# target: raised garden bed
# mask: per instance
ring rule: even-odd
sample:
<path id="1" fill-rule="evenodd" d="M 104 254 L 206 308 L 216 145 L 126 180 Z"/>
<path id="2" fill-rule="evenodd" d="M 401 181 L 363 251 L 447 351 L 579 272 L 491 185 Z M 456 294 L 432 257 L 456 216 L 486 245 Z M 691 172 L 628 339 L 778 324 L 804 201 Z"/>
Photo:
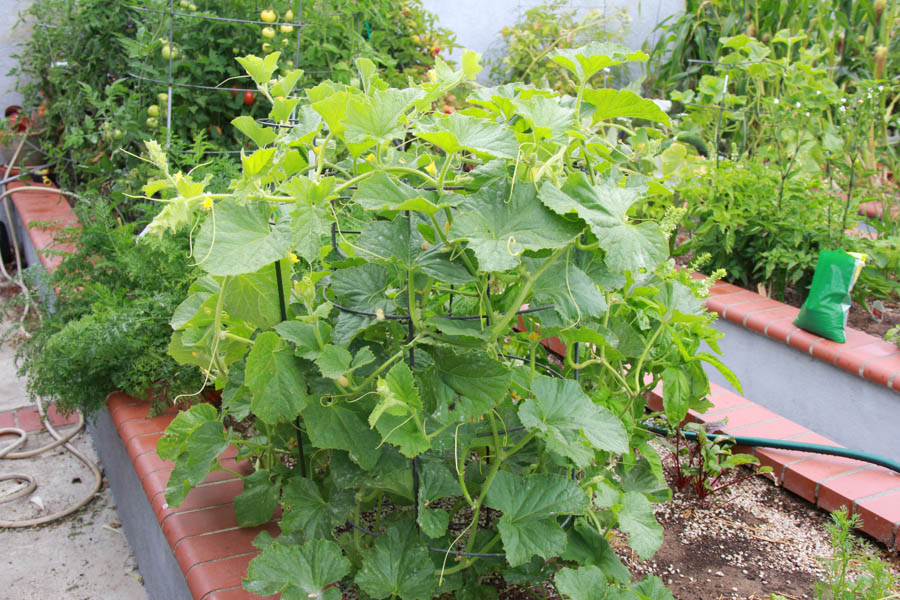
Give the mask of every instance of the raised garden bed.
<path id="1" fill-rule="evenodd" d="M 798 309 L 728 283 L 719 282 L 711 288 L 706 308 L 722 316 L 715 326 L 725 334 L 720 343 L 724 354 L 723 359 L 740 379 L 746 398 L 775 411 L 845 446 L 900 460 L 900 448 L 896 443 L 896 426 L 900 417 L 900 348 L 868 334 L 848 328 L 846 343 L 840 344 L 802 330 L 793 325 Z M 728 383 L 716 373 L 708 372 L 710 378 L 728 388 Z"/>

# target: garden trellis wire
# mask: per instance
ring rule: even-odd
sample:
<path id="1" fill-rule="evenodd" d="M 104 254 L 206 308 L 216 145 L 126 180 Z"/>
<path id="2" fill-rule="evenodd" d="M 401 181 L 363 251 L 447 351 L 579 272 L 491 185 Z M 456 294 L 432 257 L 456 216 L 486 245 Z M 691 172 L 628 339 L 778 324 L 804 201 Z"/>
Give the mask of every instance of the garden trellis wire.
<path id="1" fill-rule="evenodd" d="M 282 25 L 296 28 L 296 43 L 294 59 L 294 64 L 300 66 L 301 33 L 304 26 L 302 14 L 303 0 L 297 0 L 297 19 L 296 23 L 278 22 L 269 23 L 264 21 L 212 15 L 184 13 L 176 11 L 174 0 L 168 0 L 168 10 L 153 9 L 145 6 L 129 5 L 129 8 L 137 11 L 168 16 L 168 46 L 173 49 L 175 23 L 175 19 L 195 19 L 238 24 L 276 26 Z M 167 79 L 163 80 L 144 76 L 137 73 L 129 72 L 128 76 L 137 80 L 166 86 L 168 100 L 166 104 L 166 149 L 171 147 L 173 88 L 177 87 L 228 92 L 255 92 L 255 89 L 235 88 L 178 82 L 174 80 L 174 64 L 175 52 L 170 52 L 168 57 L 167 74 Z M 217 151 L 204 151 L 203 154 L 239 154 L 241 150 L 219 150 Z M 331 73 L 331 71 L 305 71 L 306 73 L 319 74 Z M 194 153 L 190 151 L 182 151 L 186 153 Z"/>
<path id="2" fill-rule="evenodd" d="M 393 321 L 403 322 L 407 323 L 407 344 L 415 339 L 415 330 L 411 316 L 402 314 L 389 314 L 379 315 L 374 312 L 362 311 L 343 306 L 328 297 L 328 286 L 323 286 L 321 290 L 322 299 L 338 310 L 345 313 Z M 273 262 L 281 320 L 287 321 L 287 308 L 285 300 L 283 274 L 280 261 Z M 455 556 L 501 559 L 506 557 L 506 553 L 472 552 L 434 547 L 429 545 L 428 549 L 432 552 Z M 412 499 L 418 527 L 420 477 L 418 456 L 410 460 L 412 479 Z M 296 441 L 298 449 L 298 460 L 301 477 L 307 477 L 302 429 L 298 418 Z M 451 290 L 447 314 L 440 318 L 451 320 L 474 320 L 483 319 L 489 323 L 490 316 L 486 314 L 470 315 L 453 315 L 452 310 L 453 293 Z M 331 225 L 331 246 L 333 252 L 341 253 L 337 240 L 338 235 L 349 235 L 362 233 L 355 230 L 340 230 L 334 221 Z M 566 377 L 552 366 L 541 361 L 534 361 L 535 366 L 558 378 L 562 379 Z M 555 308 L 552 304 L 543 306 L 522 308 L 515 314 L 520 315 L 536 313 Z M 347 525 L 372 537 L 379 537 L 378 533 L 367 529 L 348 519 Z M 415 366 L 415 349 L 411 346 L 406 361 L 411 370 Z M 512 354 L 500 353 L 503 358 L 525 362 L 532 359 Z M 521 426 L 507 428 L 497 431 L 496 435 L 503 435 L 525 429 Z M 573 520 L 572 515 L 568 515 L 560 524 L 561 529 L 567 527 Z M 575 362 L 579 360 L 579 345 L 576 341 L 573 348 Z M 411 210 L 404 211 L 409 228 L 412 228 Z M 487 437 L 495 435 L 492 431 L 475 434 L 475 437 Z M 573 379 L 578 380 L 578 370 L 573 368 Z M 574 480 L 577 475 L 573 468 L 570 475 Z M 429 188 L 418 188 L 424 191 Z"/>

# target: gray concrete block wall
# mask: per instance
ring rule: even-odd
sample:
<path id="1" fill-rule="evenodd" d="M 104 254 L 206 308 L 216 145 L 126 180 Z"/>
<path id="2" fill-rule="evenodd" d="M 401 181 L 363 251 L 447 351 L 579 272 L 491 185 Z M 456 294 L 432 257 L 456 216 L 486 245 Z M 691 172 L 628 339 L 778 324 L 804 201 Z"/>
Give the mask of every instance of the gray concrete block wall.
<path id="1" fill-rule="evenodd" d="M 848 448 L 864 451 L 900 461 L 900 445 L 897 434 L 897 425 L 900 420 L 900 396 L 897 392 L 836 367 L 786 344 L 720 318 L 714 326 L 726 335 L 718 342 L 723 352 L 721 360 L 736 374 L 741 384 L 744 397 Z M 706 371 L 711 381 L 738 393 L 714 368 L 706 366 Z"/>

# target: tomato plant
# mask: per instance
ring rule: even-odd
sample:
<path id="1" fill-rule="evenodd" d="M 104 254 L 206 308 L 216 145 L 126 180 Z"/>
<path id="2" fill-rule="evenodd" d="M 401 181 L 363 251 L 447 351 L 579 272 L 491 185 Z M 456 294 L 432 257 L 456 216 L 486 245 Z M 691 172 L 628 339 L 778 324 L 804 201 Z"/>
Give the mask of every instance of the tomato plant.
<path id="1" fill-rule="evenodd" d="M 633 92 L 590 88 L 587 80 L 604 68 L 647 57 L 617 46 L 594 44 L 550 55 L 579 82 L 575 99 L 517 84 L 473 90 L 470 111 L 441 114 L 437 101 L 449 90 L 472 81 L 480 69 L 478 54 L 466 53 L 457 72 L 438 59 L 432 78 L 412 87 L 390 88 L 370 60 L 359 58 L 360 88 L 327 80 L 292 98 L 299 71 L 278 74 L 278 55 L 238 58 L 271 107 L 272 127 L 242 115 L 232 122 L 257 148 L 241 156 L 243 171 L 228 193 L 215 193 L 189 174 L 173 173 L 158 143 L 147 142 L 148 158 L 160 170 L 143 191 L 165 198 L 149 233 L 190 229 L 201 219 L 193 244 L 194 258 L 204 273 L 172 316 L 171 356 L 200 368 L 222 393 L 222 408 L 200 403 L 177 415 L 158 445 L 159 456 L 176 464 L 165 493 L 173 507 L 220 465 L 215 458 L 232 443 L 256 466 L 235 502 L 238 524 L 264 524 L 282 504 L 281 537 L 261 535 L 244 586 L 253 593 L 336 598 L 350 585 L 375 598 L 426 598 L 455 591 L 478 594 L 486 577 L 497 574 L 525 585 L 555 578 L 561 594 L 577 597 L 578 586 L 630 590 L 644 598 L 672 598 L 655 577 L 634 583 L 606 540 L 611 528 L 621 530 L 640 557 L 651 557 L 663 539 L 651 502 L 668 498 L 660 459 L 641 423 L 648 391 L 663 381 L 666 414 L 673 423 L 704 403 L 709 386 L 701 364 L 708 361 L 732 377 L 714 355 L 699 351 L 701 340 L 716 346 L 698 284 L 667 260 L 669 226 L 631 220 L 628 210 L 645 196 L 647 179 L 618 163 L 609 142 L 614 119 L 642 119 L 668 124 L 666 113 Z M 246 438 L 222 426 L 226 418 L 250 421 L 258 435 Z M 551 357 L 540 341 L 554 335 L 566 345 L 565 356 Z"/>

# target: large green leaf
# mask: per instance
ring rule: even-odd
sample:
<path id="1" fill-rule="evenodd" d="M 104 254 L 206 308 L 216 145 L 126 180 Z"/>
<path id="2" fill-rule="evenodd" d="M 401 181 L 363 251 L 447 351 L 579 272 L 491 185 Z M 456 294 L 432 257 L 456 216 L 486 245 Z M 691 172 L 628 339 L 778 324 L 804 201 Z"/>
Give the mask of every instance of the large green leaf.
<path id="1" fill-rule="evenodd" d="M 294 421 L 307 402 L 306 382 L 299 362 L 289 347 L 273 332 L 264 332 L 257 337 L 247 359 L 245 384 L 252 393 L 251 411 L 264 422 L 271 424 Z"/>
<path id="2" fill-rule="evenodd" d="M 628 534 L 629 546 L 637 552 L 641 559 L 648 559 L 658 550 L 663 541 L 663 529 L 654 516 L 653 506 L 643 494 L 636 492 L 626 492 L 623 496 L 623 504 L 618 513 L 619 528 Z"/>
<path id="3" fill-rule="evenodd" d="M 230 317 L 247 322 L 257 328 L 266 329 L 281 321 L 275 265 L 270 264 L 263 267 L 255 273 L 245 274 L 234 277 L 227 285 L 224 301 L 224 308 Z M 282 286 L 284 290 L 289 290 L 289 268 L 286 262 L 281 265 L 283 282 Z M 290 301 L 285 294 L 284 300 L 286 307 Z"/>
<path id="4" fill-rule="evenodd" d="M 290 225 L 285 221 L 279 221 L 274 227 L 269 224 L 270 210 L 267 203 L 258 202 L 244 206 L 228 203 L 221 204 L 206 219 L 197 236 L 194 246 L 194 256 L 205 271 L 213 275 L 237 275 L 256 272 L 266 265 L 281 259 L 287 255 L 291 244 Z"/>
<path id="5" fill-rule="evenodd" d="M 373 549 L 364 554 L 362 567 L 356 576 L 355 581 L 367 594 L 377 599 L 397 596 L 403 600 L 430 600 L 436 591 L 437 581 L 429 551 L 422 542 L 413 522 L 403 521 L 388 528 L 376 541 Z"/>
<path id="6" fill-rule="evenodd" d="M 369 418 L 369 424 L 378 430 L 383 440 L 398 447 L 399 451 L 405 456 L 412 458 L 430 449 L 430 443 L 423 427 L 423 419 L 421 413 L 422 405 L 411 370 L 406 364 L 401 362 L 396 364 L 383 379 L 379 378 L 376 389 L 379 399 Z"/>
<path id="7" fill-rule="evenodd" d="M 226 450 L 229 444 L 222 424 L 217 421 L 206 421 L 191 430 L 185 441 L 184 450 L 175 461 L 175 466 L 170 476 L 165 493 L 167 502 L 172 506 L 180 506 L 191 489 L 204 481 L 217 463 L 217 457 Z"/>
<path id="8" fill-rule="evenodd" d="M 533 290 L 535 304 L 542 305 L 550 304 L 559 319 L 552 318 L 552 314 L 542 313 L 542 321 L 545 326 L 557 326 L 564 327 L 601 316 L 608 308 L 604 295 L 590 278 L 567 257 L 564 264 L 558 264 L 548 269 L 536 280 Z M 532 272 L 541 266 L 546 259 L 537 259 L 523 258 L 528 269 Z"/>
<path id="9" fill-rule="evenodd" d="M 470 151 L 481 157 L 515 159 L 518 153 L 518 143 L 512 130 L 492 121 L 455 112 L 447 116 L 437 117 L 429 123 L 421 123 L 416 130 L 418 137 L 434 144 L 449 154 L 464 150 Z"/>
<path id="10" fill-rule="evenodd" d="M 435 213 L 442 207 L 448 205 L 443 203 L 435 204 L 436 196 L 433 192 L 418 190 L 404 183 L 396 181 L 385 173 L 379 171 L 361 182 L 353 196 L 354 201 L 367 210 L 381 210 L 400 211 L 409 210 L 418 211 L 430 215 Z"/>
<path id="11" fill-rule="evenodd" d="M 333 379 L 337 379 L 348 372 L 353 358 L 351 353 L 345 348 L 331 344 L 327 344 L 324 348 L 320 356 L 316 359 L 316 363 L 323 376 Z"/>
<path id="12" fill-rule="evenodd" d="M 299 204 L 290 214 L 293 245 L 298 255 L 310 262 L 317 258 L 322 245 L 322 238 L 328 235 L 331 230 L 332 218 L 328 211 L 320 206 Z"/>
<path id="13" fill-rule="evenodd" d="M 238 524 L 242 527 L 250 527 L 260 525 L 267 522 L 271 519 L 278 504 L 279 494 L 278 486 L 271 479 L 271 475 L 267 470 L 261 469 L 243 478 L 243 492 L 234 498 L 234 509 Z"/>
<path id="14" fill-rule="evenodd" d="M 439 498 L 460 495 L 460 488 L 456 477 L 443 462 L 420 460 L 420 483 L 418 501 L 418 514 L 417 521 L 422 532 L 429 537 L 434 539 L 439 538 L 445 534 L 449 523 L 449 514 L 445 509 L 429 507 L 428 503 Z M 455 431 L 454 435 L 459 435 Z"/>
<path id="15" fill-rule="evenodd" d="M 243 585 L 244 589 L 261 596 L 267 596 L 281 593 L 281 600 L 341 600 L 340 588 L 334 587 L 326 587 L 341 580 L 350 570 L 350 563 L 342 554 L 340 548 L 335 542 L 327 540 L 311 540 L 301 546 L 278 543 L 269 544 L 262 553 L 251 561 Z"/>
<path id="16" fill-rule="evenodd" d="M 519 99 L 514 102 L 516 113 L 525 118 L 531 126 L 534 135 L 540 139 L 561 140 L 565 135 L 567 130 L 571 128 L 575 121 L 575 114 L 574 109 L 563 106 L 558 100 L 540 95 L 536 95 L 526 99 Z"/>
<path id="17" fill-rule="evenodd" d="M 631 574 L 620 558 L 611 547 L 605 536 L 583 519 L 576 519 L 574 525 L 567 530 L 568 540 L 565 552 L 562 554 L 562 558 L 583 565 L 594 565 L 600 568 L 607 579 L 612 582 L 627 583 L 631 578 Z"/>
<path id="18" fill-rule="evenodd" d="M 674 367 L 667 367 L 663 372 L 662 382 L 663 386 L 663 407 L 668 421 L 671 427 L 679 427 L 687 415 L 690 405 L 690 383 L 686 375 L 681 369 Z"/>
<path id="19" fill-rule="evenodd" d="M 349 489 L 335 490 L 327 497 L 323 495 L 316 483 L 311 479 L 303 477 L 292 477 L 283 488 L 281 501 L 285 511 L 279 524 L 284 533 L 300 532 L 306 539 L 324 538 L 332 538 L 334 528 L 345 523 L 354 506 L 353 492 Z"/>
<path id="20" fill-rule="evenodd" d="M 201 327 L 209 325 L 214 322 L 214 308 L 218 300 L 218 294 L 214 294 L 209 292 L 201 291 L 192 293 L 179 304 L 176 308 L 170 320 L 170 325 L 173 330 L 179 330 L 188 326 L 197 327 Z"/>
<path id="21" fill-rule="evenodd" d="M 486 271 L 503 271 L 515 268 L 519 264 L 522 251 L 563 247 L 572 242 L 579 234 L 582 228 L 580 224 L 569 221 L 556 215 L 541 204 L 532 185 L 521 182 L 511 190 L 509 182 L 504 181 L 483 187 L 463 202 L 449 232 L 450 239 L 466 240 L 478 259 L 480 268 Z"/>
<path id="22" fill-rule="evenodd" d="M 594 106 L 593 123 L 618 118 L 638 118 L 653 121 L 668 126 L 670 125 L 670 120 L 667 114 L 653 101 L 643 98 L 629 90 L 599 89 L 586 89 L 584 95 L 584 100 Z"/>
<path id="23" fill-rule="evenodd" d="M 317 323 L 319 336 L 316 336 L 316 326 L 310 323 L 293 320 L 277 324 L 274 329 L 283 339 L 295 345 L 295 354 L 310 361 L 318 358 L 322 350 L 319 345 L 319 337 L 323 344 L 327 344 L 331 337 L 332 327 L 322 320 Z"/>
<path id="24" fill-rule="evenodd" d="M 371 469 L 377 462 L 381 454 L 379 435 L 370 429 L 361 415 L 339 404 L 324 406 L 317 402 L 309 402 L 302 412 L 311 443 L 318 448 L 330 448 L 348 451 L 352 459 L 364 469 Z"/>
<path id="25" fill-rule="evenodd" d="M 654 575 L 648 575 L 639 582 L 635 583 L 630 586 L 630 590 L 638 596 L 642 600 L 675 600 L 671 591 L 667 589 L 660 578 Z"/>
<path id="26" fill-rule="evenodd" d="M 513 566 L 523 564 L 535 554 L 547 559 L 560 555 L 565 550 L 566 535 L 556 518 L 560 515 L 583 513 L 588 505 L 588 498 L 575 481 L 564 476 L 552 474 L 539 474 L 520 477 L 501 470 L 496 475 L 486 495 L 485 502 L 487 506 L 504 512 L 498 524 L 508 562 Z"/>
<path id="27" fill-rule="evenodd" d="M 489 357 L 486 353 L 480 352 L 457 353 L 444 349 L 435 350 L 434 358 L 436 372 L 443 383 L 460 396 L 455 403 L 457 413 L 461 418 L 476 418 L 483 415 L 496 405 L 507 395 L 512 377 L 509 367 Z"/>
<path id="28" fill-rule="evenodd" d="M 591 185 L 586 176 L 580 172 L 569 177 L 562 189 L 548 182 L 544 182 L 539 195 L 541 200 L 548 208 L 561 215 L 575 213 L 585 221 L 597 238 L 601 248 L 606 252 L 606 263 L 611 270 L 619 272 L 653 268 L 668 258 L 668 242 L 656 224 L 648 222 L 634 225 L 627 216 L 627 209 L 641 196 L 641 188 L 622 188 L 609 181 L 604 181 L 597 185 Z"/>
<path id="29" fill-rule="evenodd" d="M 404 136 L 403 118 L 404 114 L 414 101 L 424 95 L 423 90 L 411 89 L 386 89 L 384 90 L 375 90 L 368 96 L 359 96 L 351 99 L 348 106 L 345 122 L 346 128 L 345 135 L 348 140 L 355 143 L 362 143 L 370 140 L 383 144 Z"/>
<path id="30" fill-rule="evenodd" d="M 232 120 L 232 124 L 240 131 L 252 139 L 256 144 L 260 148 L 269 144 L 276 139 L 276 134 L 273 129 L 261 126 L 251 116 L 243 115 Z"/>
<path id="31" fill-rule="evenodd" d="M 595 404 L 584 393 L 577 381 L 538 375 L 532 382 L 534 397 L 523 402 L 519 410 L 520 419 L 527 428 L 538 430 L 548 449 L 568 457 L 579 467 L 587 467 L 595 456 L 592 448 L 619 453 L 628 452 L 627 434 L 621 421 L 606 408 Z"/>
<path id="32" fill-rule="evenodd" d="M 550 59 L 574 73 L 579 81 L 585 81 L 601 70 L 610 67 L 619 65 L 629 61 L 645 61 L 650 57 L 641 51 L 630 52 L 626 47 L 619 44 L 604 42 L 592 42 L 584 46 L 576 48 L 557 49 L 549 55 Z"/>
<path id="33" fill-rule="evenodd" d="M 554 582 L 561 596 L 574 600 L 608 600 L 610 587 L 602 570 L 596 566 L 591 565 L 581 567 L 577 569 L 563 568 L 555 575 Z"/>
<path id="34" fill-rule="evenodd" d="M 163 460 L 175 460 L 184 452 L 191 433 L 206 422 L 217 422 L 218 412 L 212 404 L 200 403 L 195 405 L 184 411 L 180 411 L 168 426 L 157 444 L 157 452 Z"/>
<path id="35" fill-rule="evenodd" d="M 472 280 L 472 276 L 460 261 L 450 259 L 449 254 L 445 252 L 443 244 L 429 245 L 416 227 L 411 229 L 409 216 L 397 216 L 393 221 L 374 221 L 365 226 L 356 243 L 357 250 L 369 260 L 381 260 L 395 262 L 408 269 L 419 268 L 427 274 L 443 282 L 462 285 Z"/>
<path id="36" fill-rule="evenodd" d="M 390 273 L 386 267 L 379 264 L 368 263 L 357 267 L 342 269 L 331 275 L 331 289 L 340 304 L 352 309 L 374 313 L 379 308 L 389 314 L 395 307 L 395 303 L 386 293 L 390 283 Z"/>
<path id="37" fill-rule="evenodd" d="M 277 62 L 281 52 L 274 52 L 263 58 L 252 55 L 248 55 L 243 57 L 236 57 L 235 60 L 240 63 L 258 86 L 268 85 L 268 84 L 278 67 Z"/>
<path id="38" fill-rule="evenodd" d="M 561 595 L 571 600 L 672 600 L 673 596 L 665 587 L 659 578 L 651 575 L 636 583 L 620 582 L 621 586 L 607 584 L 608 574 L 600 568 L 592 565 L 579 567 L 578 569 L 565 568 L 560 570 L 555 577 L 555 584 Z"/>

